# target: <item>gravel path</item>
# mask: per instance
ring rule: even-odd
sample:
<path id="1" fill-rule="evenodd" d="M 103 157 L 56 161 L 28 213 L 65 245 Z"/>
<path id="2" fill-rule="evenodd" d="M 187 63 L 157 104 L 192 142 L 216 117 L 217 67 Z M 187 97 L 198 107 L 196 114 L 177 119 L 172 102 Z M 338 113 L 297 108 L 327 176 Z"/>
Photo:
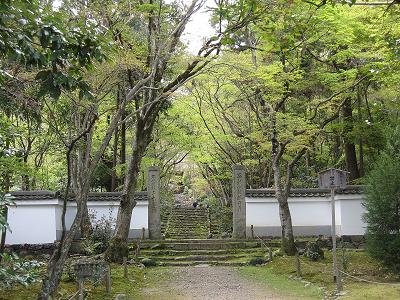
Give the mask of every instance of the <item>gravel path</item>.
<path id="1" fill-rule="evenodd" d="M 205 266 L 182 267 L 165 269 L 165 273 L 162 277 L 167 279 L 162 281 L 154 288 L 146 288 L 142 290 L 142 295 L 143 299 L 164 299 L 168 300 L 197 299 L 208 299 L 212 300 L 229 299 L 247 300 L 264 299 L 291 299 L 286 297 L 283 297 L 276 292 L 265 288 L 257 283 L 242 277 L 237 269 L 232 267 L 218 267 L 203 265 Z"/>

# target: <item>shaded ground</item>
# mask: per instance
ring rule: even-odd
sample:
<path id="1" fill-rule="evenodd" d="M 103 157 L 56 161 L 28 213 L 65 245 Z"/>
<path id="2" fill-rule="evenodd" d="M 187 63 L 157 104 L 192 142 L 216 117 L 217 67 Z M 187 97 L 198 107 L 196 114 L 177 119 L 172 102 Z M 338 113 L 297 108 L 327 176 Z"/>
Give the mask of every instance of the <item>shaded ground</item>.
<path id="1" fill-rule="evenodd" d="M 161 272 L 160 278 L 164 278 L 156 285 L 149 288 L 143 288 L 141 298 L 152 299 L 244 299 L 248 300 L 253 299 L 296 299 L 291 297 L 286 297 L 272 289 L 268 289 L 255 281 L 241 276 L 237 268 L 229 267 L 219 267 L 213 266 L 201 265 L 199 266 L 173 268 L 158 268 L 157 272 Z M 149 276 L 153 276 L 150 272 Z"/>

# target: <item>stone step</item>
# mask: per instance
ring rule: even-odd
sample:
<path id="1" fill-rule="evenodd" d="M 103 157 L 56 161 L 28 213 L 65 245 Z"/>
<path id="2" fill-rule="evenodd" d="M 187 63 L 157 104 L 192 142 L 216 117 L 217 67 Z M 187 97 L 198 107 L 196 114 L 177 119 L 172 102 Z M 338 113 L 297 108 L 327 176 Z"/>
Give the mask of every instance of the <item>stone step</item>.
<path id="1" fill-rule="evenodd" d="M 203 233 L 181 234 L 177 233 L 175 234 L 170 234 L 169 237 L 173 238 L 182 239 L 182 237 L 185 237 L 185 240 L 188 240 L 194 237 L 208 238 L 207 233 Z"/>
<path id="2" fill-rule="evenodd" d="M 170 222 L 178 222 L 176 221 L 182 222 L 180 221 L 188 223 L 193 222 L 205 222 L 209 223 L 208 222 L 204 217 L 195 218 L 182 217 L 178 218 L 172 218 L 171 217 Z M 178 223 L 177 225 L 179 225 Z"/>
<path id="3" fill-rule="evenodd" d="M 194 219 L 188 218 L 171 218 L 170 221 L 170 225 L 173 222 L 175 222 L 175 224 L 173 224 L 177 226 L 181 225 L 182 222 L 187 224 L 196 223 L 200 223 L 204 224 L 207 223 L 208 225 L 208 221 L 203 218 Z M 176 223 L 177 222 L 179 223 Z"/>
<path id="4" fill-rule="evenodd" d="M 208 230 L 206 229 L 196 228 L 192 228 L 194 229 L 186 229 L 188 230 L 180 229 L 182 230 L 178 229 L 168 230 L 168 233 L 194 233 L 192 234 L 200 233 L 204 233 L 204 232 L 208 233 Z"/>
<path id="5" fill-rule="evenodd" d="M 169 261 L 222 261 L 233 260 L 242 258 L 246 258 L 252 257 L 248 255 L 250 254 L 245 254 L 241 253 L 243 254 L 221 255 L 198 255 L 176 256 L 150 256 L 160 262 Z M 259 252 L 255 252 L 251 254 L 253 255 L 262 256 L 266 255 Z"/>
<path id="6" fill-rule="evenodd" d="M 267 254 L 266 250 L 259 247 L 256 248 L 237 249 L 233 249 L 203 250 L 165 250 L 141 249 L 141 255 L 148 256 L 150 255 L 155 257 L 160 256 L 180 256 L 201 255 L 225 255 L 229 254 L 233 255 L 238 254 L 244 254 L 253 255 L 259 253 Z"/>
<path id="7" fill-rule="evenodd" d="M 186 240 L 185 243 L 230 243 L 234 242 L 253 243 L 260 243 L 259 240 L 253 239 L 244 239 L 230 238 L 224 239 L 220 238 L 218 239 L 194 239 Z M 182 241 L 171 239 L 154 240 L 146 239 L 141 239 L 141 244 L 145 244 L 166 243 L 178 243 Z M 265 239 L 264 242 L 268 244 L 269 243 L 271 243 L 269 239 Z M 134 239 L 131 241 L 136 242 L 137 240 L 138 239 Z"/>
<path id="8" fill-rule="evenodd" d="M 208 242 L 200 243 L 186 243 L 183 241 L 178 242 L 174 242 L 170 243 L 166 242 L 157 244 L 142 244 L 141 247 L 143 249 L 147 248 L 156 249 L 162 249 L 185 250 L 207 250 L 207 249 L 211 250 L 224 249 L 253 248 L 260 247 L 260 244 L 256 242 L 237 242 L 215 243 L 206 243 Z"/>
<path id="9" fill-rule="evenodd" d="M 207 219 L 207 217 L 205 216 L 171 216 L 170 220 L 173 221 L 179 220 L 192 221 L 206 221 Z"/>
<path id="10" fill-rule="evenodd" d="M 221 261 L 180 261 L 178 262 L 161 262 L 160 261 L 159 266 L 173 266 L 177 267 L 182 266 L 195 266 L 201 265 L 208 266 L 206 265 L 221 266 L 243 266 L 247 265 L 247 262 Z"/>
<path id="11" fill-rule="evenodd" d="M 169 230 L 168 233 L 172 234 L 176 233 L 177 234 L 192 234 L 196 235 L 197 234 L 208 233 L 208 230 L 204 229 L 203 229 L 193 228 L 195 229 L 185 230 L 178 230 L 180 229 Z"/>
<path id="12" fill-rule="evenodd" d="M 192 211 L 188 211 L 186 212 L 172 212 L 170 215 L 170 217 L 179 216 L 208 216 L 207 212 L 198 212 Z"/>
<path id="13" fill-rule="evenodd" d="M 196 236 L 196 234 L 201 234 L 208 233 L 208 230 L 204 229 L 205 230 L 200 229 L 188 230 L 180 230 L 174 229 L 176 230 L 170 230 L 167 232 L 171 235 L 170 236 L 173 234 L 191 234 Z"/>
<path id="14" fill-rule="evenodd" d="M 208 229 L 208 226 L 206 226 L 202 224 L 196 224 L 190 223 L 192 224 L 181 224 L 178 228 L 178 226 L 171 227 L 170 225 L 169 229 L 173 230 L 177 229 L 181 230 L 190 229 L 194 229 L 201 228 L 199 229 L 205 228 L 203 229 Z"/>

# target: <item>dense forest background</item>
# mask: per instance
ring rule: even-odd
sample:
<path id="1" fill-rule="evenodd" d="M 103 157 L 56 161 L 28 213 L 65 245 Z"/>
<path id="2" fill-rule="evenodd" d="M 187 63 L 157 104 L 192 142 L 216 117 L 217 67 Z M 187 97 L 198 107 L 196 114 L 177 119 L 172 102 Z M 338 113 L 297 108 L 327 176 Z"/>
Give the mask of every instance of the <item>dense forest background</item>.
<path id="1" fill-rule="evenodd" d="M 293 187 L 316 187 L 316 173 L 330 166 L 349 170 L 351 183 L 360 185 L 385 144 L 385 133 L 399 123 L 399 48 L 398 8 L 338 5 L 317 6 L 303 1 L 262 1 L 257 4 L 256 16 L 242 28 L 223 37 L 218 55 L 194 78 L 168 97 L 157 118 L 150 144 L 141 163 L 137 187 L 143 189 L 146 168 L 151 165 L 160 165 L 165 188 L 172 181 L 181 181 L 182 171 L 190 174 L 199 196 L 216 196 L 222 205 L 229 205 L 231 166 L 238 163 L 246 166 L 249 188 L 266 188 L 274 185 L 272 157 L 273 140 L 284 147 L 279 165 L 285 177 L 285 164 L 302 151 L 293 175 Z M 28 59 L 24 53 L 16 53 L 11 60 L 2 62 L 2 82 L 0 94 L 2 155 L 0 159 L 2 190 L 21 189 L 63 189 L 66 181 L 65 143 L 79 128 L 87 109 L 96 109 L 98 118 L 94 126 L 92 153 L 101 145 L 102 136 L 121 102 L 144 68 L 146 38 L 140 17 L 155 8 L 150 4 L 135 4 L 131 1 L 85 2 L 66 1 L 55 13 L 52 2 L 41 3 L 45 12 L 42 18 L 58 18 L 65 26 L 89 24 L 88 32 L 98 40 L 98 46 L 105 58 L 82 70 L 78 77 L 85 79 L 77 88 L 62 88 L 49 94 L 42 92 L 47 79 L 46 67 L 38 74 L 38 61 L 28 66 L 22 63 Z M 90 189 L 108 191 L 121 190 L 134 132 L 136 103 L 128 103 L 123 112 L 125 118 L 116 128 L 92 175 Z M 235 4 L 210 9 L 211 21 L 216 30 L 216 38 L 226 24 L 239 17 L 234 14 L 237 5 L 253 5 L 252 1 L 240 1 Z M 164 76 L 170 78 L 182 71 L 193 55 L 185 51 L 186 45 L 179 42 Z M 77 109 L 82 114 L 81 121 L 76 118 Z M 59 77 L 59 81 L 73 79 Z"/>
<path id="2" fill-rule="evenodd" d="M 135 206 L 134 191 L 145 189 L 146 169 L 152 165 L 161 166 L 163 192 L 185 192 L 194 199 L 205 198 L 221 210 L 231 206 L 231 167 L 236 164 L 245 165 L 248 188 L 274 188 L 279 205 L 282 230 L 282 252 L 291 255 L 297 254 L 287 199 L 291 187 L 316 187 L 317 172 L 330 167 L 348 170 L 350 184 L 363 184 L 377 162 L 389 167 L 393 164 L 379 158 L 394 157 L 397 134 L 390 134 L 399 124 L 400 34 L 398 1 L 383 5 L 356 1 L 215 0 L 208 9 L 215 34 L 205 38 L 202 46 L 193 54 L 181 39 L 189 20 L 210 2 L 203 0 L 182 1 L 136 0 L 76 1 L 8 0 L 0 4 L 0 196 L 11 190 L 49 189 L 62 191 L 64 217 L 69 196 L 73 192 L 77 206 L 76 216 L 68 232 L 64 221 L 60 242 L 49 262 L 46 276 L 38 299 L 46 299 L 56 291 L 70 247 L 76 234 L 89 238 L 92 231 L 87 205 L 88 193 L 92 191 L 122 191 L 115 229 L 105 254 L 105 260 L 117 262 L 128 256 L 128 236 L 132 210 Z M 395 227 L 386 232 L 390 237 L 398 231 L 398 199 L 390 199 L 397 207 L 388 206 L 388 211 L 393 213 Z M 2 248 L 6 226 L 6 205 L 1 205 Z M 372 173 L 382 182 L 390 182 L 378 173 Z M 393 180 L 393 188 L 397 191 L 398 184 Z"/>

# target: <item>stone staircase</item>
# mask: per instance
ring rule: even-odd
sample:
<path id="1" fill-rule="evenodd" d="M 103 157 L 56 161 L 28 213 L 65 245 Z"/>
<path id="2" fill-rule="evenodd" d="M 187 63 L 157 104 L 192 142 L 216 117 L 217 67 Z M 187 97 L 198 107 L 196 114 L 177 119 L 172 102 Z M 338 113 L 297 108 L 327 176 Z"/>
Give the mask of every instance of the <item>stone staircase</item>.
<path id="1" fill-rule="evenodd" d="M 165 235 L 166 239 L 207 239 L 209 236 L 209 228 L 210 230 L 209 217 L 207 208 L 201 207 L 196 208 L 192 207 L 174 207 L 170 212 L 165 231 Z"/>
<path id="2" fill-rule="evenodd" d="M 253 240 L 213 239 L 187 239 L 185 240 L 162 240 L 158 241 L 142 240 L 140 244 L 140 252 L 138 260 L 146 258 L 152 259 L 160 266 L 186 266 L 208 264 L 206 265 L 238 266 L 247 265 L 250 259 L 257 257 L 266 257 L 266 250 L 261 247 L 261 243 Z M 132 255 L 135 253 L 132 250 Z"/>
<path id="3" fill-rule="evenodd" d="M 164 213 L 161 221 L 162 225 L 162 232 L 165 238 L 164 240 L 137 240 L 132 243 L 130 249 L 130 257 L 136 257 L 136 245 L 140 243 L 140 250 L 136 259 L 142 261 L 145 259 L 153 259 L 158 266 L 185 266 L 206 264 L 209 265 L 222 265 L 239 266 L 248 264 L 250 259 L 256 257 L 265 257 L 267 251 L 261 247 L 261 242 L 252 240 L 218 239 L 211 239 L 211 232 L 213 236 L 217 236 L 220 225 L 217 220 L 215 224 L 211 224 L 208 208 L 204 207 L 200 207 L 194 208 L 189 198 L 184 194 L 176 194 L 174 207 L 170 211 Z"/>

